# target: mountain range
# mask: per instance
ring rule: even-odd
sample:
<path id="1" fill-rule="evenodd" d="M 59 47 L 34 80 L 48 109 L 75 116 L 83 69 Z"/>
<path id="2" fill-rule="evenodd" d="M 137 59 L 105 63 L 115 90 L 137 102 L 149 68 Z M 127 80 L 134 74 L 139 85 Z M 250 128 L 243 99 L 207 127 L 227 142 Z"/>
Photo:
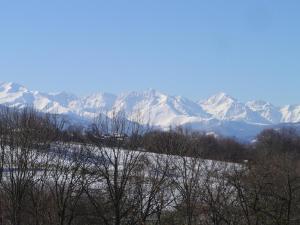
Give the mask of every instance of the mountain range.
<path id="1" fill-rule="evenodd" d="M 54 93 L 46 93 L 30 90 L 20 84 L 9 82 L 0 82 L 0 104 L 10 107 L 22 108 L 26 106 L 31 106 L 42 112 L 61 114 L 68 116 L 75 121 L 80 121 L 86 123 L 91 122 L 99 113 L 103 113 L 110 117 L 112 113 L 122 111 L 127 115 L 129 120 L 133 120 L 143 124 L 147 124 L 159 129 L 169 129 L 170 127 L 181 126 L 213 134 L 234 137 L 244 140 L 249 140 L 265 128 L 275 128 L 286 126 L 300 127 L 300 105 L 288 105 L 280 107 L 265 101 L 251 101 L 244 103 L 224 93 L 219 93 L 204 100 L 197 101 L 193 101 L 185 97 L 169 95 L 152 89 L 142 92 L 128 92 L 117 95 L 99 92 L 85 97 L 79 97 L 73 94 L 64 92 Z"/>

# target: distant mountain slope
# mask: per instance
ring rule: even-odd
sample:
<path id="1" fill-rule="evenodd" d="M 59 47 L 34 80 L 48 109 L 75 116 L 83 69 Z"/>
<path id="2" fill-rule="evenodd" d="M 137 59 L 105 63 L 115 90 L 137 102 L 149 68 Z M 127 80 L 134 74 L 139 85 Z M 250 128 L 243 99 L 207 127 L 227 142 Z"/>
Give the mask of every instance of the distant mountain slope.
<path id="1" fill-rule="evenodd" d="M 280 111 L 280 108 L 275 106 L 268 102 L 262 101 L 250 101 L 246 103 L 246 106 L 250 108 L 253 111 L 259 114 L 268 122 L 273 124 L 282 122 L 282 118 L 283 116 Z"/>
<path id="2" fill-rule="evenodd" d="M 261 124 L 261 123 L 265 124 L 269 123 L 261 114 L 256 111 L 252 110 L 245 104 L 239 102 L 235 99 L 231 97 L 224 93 L 220 93 L 211 97 L 205 101 L 199 103 L 200 106 L 207 112 L 214 116 L 216 119 L 228 121 L 242 121 L 252 123 L 257 123 Z"/>
<path id="3" fill-rule="evenodd" d="M 2 82 L 0 85 L 0 104 L 12 107 L 22 108 L 26 106 L 32 106 L 41 111 L 49 113 L 63 114 L 82 121 L 90 121 L 100 113 L 111 116 L 113 112 L 125 112 L 129 119 L 144 124 L 148 124 L 157 128 L 166 129 L 173 126 L 183 126 L 197 130 L 245 139 L 252 138 L 263 129 L 271 127 L 285 126 L 299 126 L 300 118 L 300 105 L 278 107 L 264 101 L 251 101 L 243 103 L 225 93 L 220 93 L 209 98 L 203 101 L 196 102 L 180 96 L 172 96 L 152 89 L 142 92 L 130 92 L 117 95 L 106 93 L 97 93 L 84 97 L 79 97 L 75 95 L 64 92 L 56 93 L 45 93 L 36 91 L 32 91 L 21 85 L 10 82 Z"/>

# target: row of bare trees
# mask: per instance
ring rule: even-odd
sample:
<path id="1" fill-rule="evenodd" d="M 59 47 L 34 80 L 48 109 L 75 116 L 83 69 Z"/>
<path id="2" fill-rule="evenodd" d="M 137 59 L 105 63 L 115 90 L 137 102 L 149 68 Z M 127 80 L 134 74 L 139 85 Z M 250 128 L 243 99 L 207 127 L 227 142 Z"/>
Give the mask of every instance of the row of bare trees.
<path id="1" fill-rule="evenodd" d="M 64 120 L 54 115 L 39 114 L 35 110 L 28 108 L 21 110 L 2 108 L 0 115 L 0 225 L 135 225 L 199 225 L 293 225 L 300 224 L 300 176 L 297 144 L 300 139 L 294 132 L 284 132 L 266 131 L 259 136 L 256 145 L 246 148 L 253 153 L 251 159 L 241 163 L 230 163 L 223 161 L 203 160 L 203 138 L 199 139 L 193 134 L 186 134 L 179 132 L 162 133 L 154 132 L 143 134 L 140 126 L 125 119 L 123 115 L 117 114 L 110 117 L 99 117 L 83 136 L 71 143 L 72 135 L 66 133 Z M 145 143 L 154 150 L 161 148 L 159 154 L 143 150 Z M 236 146 L 235 142 L 223 139 L 224 146 Z"/>

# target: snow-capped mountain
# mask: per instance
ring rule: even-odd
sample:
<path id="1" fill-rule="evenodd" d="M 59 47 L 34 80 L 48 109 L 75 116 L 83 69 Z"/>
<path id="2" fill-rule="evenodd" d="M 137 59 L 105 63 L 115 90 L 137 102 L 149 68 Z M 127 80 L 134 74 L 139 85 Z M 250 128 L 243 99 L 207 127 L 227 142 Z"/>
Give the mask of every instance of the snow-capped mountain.
<path id="1" fill-rule="evenodd" d="M 200 106 L 207 112 L 217 119 L 224 121 L 243 121 L 251 123 L 254 123 L 265 124 L 269 122 L 258 112 L 250 109 L 247 105 L 240 102 L 225 93 L 220 93 L 216 95 L 215 95 L 204 101 L 199 103 Z"/>
<path id="2" fill-rule="evenodd" d="M 282 122 L 283 115 L 280 111 L 280 107 L 277 107 L 268 102 L 262 101 L 250 101 L 246 103 L 246 106 L 250 108 L 252 111 L 256 112 L 266 120 L 270 123 L 274 124 Z"/>
<path id="3" fill-rule="evenodd" d="M 282 115 L 281 122 L 288 123 L 295 123 L 299 122 L 300 114 L 300 105 L 288 105 L 281 108 L 280 111 Z"/>
<path id="4" fill-rule="evenodd" d="M 151 89 L 142 93 L 133 92 L 122 94 L 117 98 L 113 107 L 111 111 L 124 111 L 134 119 L 143 123 L 148 123 L 151 125 L 160 127 L 167 128 L 171 125 L 175 126 L 184 124 L 188 121 L 195 119 L 201 120 L 210 118 L 210 115 L 204 111 L 199 105 L 194 102 L 182 97 L 178 96 L 170 96 Z"/>
<path id="5" fill-rule="evenodd" d="M 142 92 L 130 92 L 117 95 L 106 93 L 97 93 L 84 97 L 79 97 L 73 94 L 64 92 L 56 93 L 45 93 L 37 91 L 32 91 L 21 85 L 14 83 L 1 82 L 0 85 L 0 104 L 12 107 L 22 108 L 28 106 L 32 106 L 43 112 L 61 114 L 81 119 L 85 121 L 90 121 L 102 112 L 108 116 L 121 111 L 127 115 L 129 120 L 133 120 L 143 124 L 149 124 L 155 127 L 165 129 L 176 126 L 185 126 L 193 129 L 246 139 L 254 136 L 263 129 L 284 124 L 294 124 L 300 122 L 300 105 L 278 107 L 263 101 L 251 101 L 243 103 L 232 97 L 224 93 L 220 93 L 209 98 L 203 101 L 196 102 L 180 96 L 172 96 L 152 89 Z"/>

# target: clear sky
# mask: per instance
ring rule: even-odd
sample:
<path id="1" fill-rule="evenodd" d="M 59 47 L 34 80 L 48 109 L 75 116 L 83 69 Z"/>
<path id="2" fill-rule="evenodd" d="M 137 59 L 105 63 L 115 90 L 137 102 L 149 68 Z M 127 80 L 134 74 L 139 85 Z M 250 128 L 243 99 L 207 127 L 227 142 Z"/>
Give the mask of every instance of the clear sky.
<path id="1" fill-rule="evenodd" d="M 0 1 L 0 81 L 13 81 L 23 84 L 31 89 L 51 92 L 63 90 L 83 95 L 98 91 L 117 93 L 125 91 L 154 88 L 170 94 L 185 96 L 195 100 L 204 98 L 217 92 L 223 91 L 244 101 L 251 99 L 264 99 L 277 104 L 300 103 L 300 1 L 232 0 L 114 0 L 57 0 L 45 1 L 37 0 L 5 1 Z"/>

